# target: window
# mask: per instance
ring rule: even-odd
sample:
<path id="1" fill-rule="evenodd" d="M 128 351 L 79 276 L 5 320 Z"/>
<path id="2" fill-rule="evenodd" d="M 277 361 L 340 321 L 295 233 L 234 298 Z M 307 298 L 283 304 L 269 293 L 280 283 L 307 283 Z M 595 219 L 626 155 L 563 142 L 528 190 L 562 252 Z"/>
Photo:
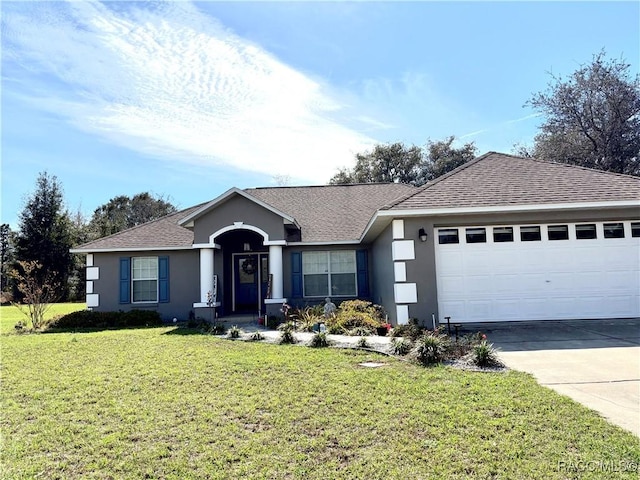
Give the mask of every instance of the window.
<path id="1" fill-rule="evenodd" d="M 631 223 L 631 231 L 632 237 L 640 237 L 640 222 L 635 222 Z"/>
<path id="2" fill-rule="evenodd" d="M 458 244 L 459 242 L 458 229 L 438 229 L 439 239 L 439 244 Z"/>
<path id="3" fill-rule="evenodd" d="M 466 228 L 466 241 L 468 244 L 475 243 L 486 243 L 486 228 Z"/>
<path id="4" fill-rule="evenodd" d="M 596 228 L 596 224 L 582 224 L 580 225 L 576 225 L 576 239 L 580 240 L 583 239 L 596 239 L 597 237 Z"/>
<path id="5" fill-rule="evenodd" d="M 498 243 L 503 242 L 513 242 L 514 240 L 513 231 L 513 227 L 493 227 L 493 236 L 494 242 Z"/>
<path id="6" fill-rule="evenodd" d="M 520 228 L 521 241 L 525 242 L 526 241 L 541 241 L 541 233 L 540 226 L 524 226 Z"/>
<path id="7" fill-rule="evenodd" d="M 549 225 L 548 228 L 548 238 L 550 241 L 561 240 L 568 240 L 569 236 L 568 225 Z"/>
<path id="8" fill-rule="evenodd" d="M 603 225 L 604 229 L 604 237 L 608 239 L 617 238 L 624 238 L 624 228 L 623 223 L 606 223 Z"/>
<path id="9" fill-rule="evenodd" d="M 158 302 L 158 257 L 133 257 L 132 260 L 132 303 L 151 302 Z"/>
<path id="10" fill-rule="evenodd" d="M 356 258 L 355 251 L 349 250 L 344 251 L 318 252 L 302 252 L 303 285 L 305 297 L 344 296 L 357 296 L 356 277 Z"/>

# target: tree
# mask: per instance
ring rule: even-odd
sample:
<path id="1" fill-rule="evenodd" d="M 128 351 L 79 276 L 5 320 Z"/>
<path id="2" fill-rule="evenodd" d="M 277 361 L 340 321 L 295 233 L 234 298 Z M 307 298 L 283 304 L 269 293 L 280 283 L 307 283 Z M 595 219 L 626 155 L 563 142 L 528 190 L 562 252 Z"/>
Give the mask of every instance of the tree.
<path id="1" fill-rule="evenodd" d="M 12 289 L 12 279 L 10 275 L 11 266 L 14 262 L 13 247 L 13 233 L 10 228 L 9 224 L 2 224 L 0 227 L 0 291 L 2 294 L 2 299 L 1 303 L 5 303 L 12 297 L 11 293 Z"/>
<path id="2" fill-rule="evenodd" d="M 527 103 L 546 117 L 535 139 L 532 155 L 539 158 L 631 175 L 640 175 L 640 75 L 633 77 L 630 72 L 630 65 L 621 60 L 607 60 L 603 50 L 587 65 L 583 65 L 566 80 L 552 75 L 552 79 L 546 91 L 534 94 Z"/>
<path id="3" fill-rule="evenodd" d="M 422 150 L 416 146 L 407 146 L 399 142 L 391 144 L 384 144 L 376 145 L 372 151 L 356 154 L 356 164 L 352 171 L 346 168 L 340 169 L 338 173 L 331 178 L 329 183 L 334 184 L 390 182 L 405 183 L 414 183 L 421 170 L 422 158 Z"/>
<path id="4" fill-rule="evenodd" d="M 56 295 L 65 299 L 67 295 L 67 281 L 72 263 L 71 253 L 69 251 L 72 246 L 69 215 L 64 208 L 62 187 L 56 176 L 51 176 L 46 172 L 41 172 L 36 182 L 36 189 L 27 200 L 24 208 L 19 215 L 19 226 L 15 242 L 15 256 L 17 261 L 29 262 L 33 261 L 38 263 L 41 267 L 32 271 L 41 285 L 47 279 L 57 287 Z"/>
<path id="5" fill-rule="evenodd" d="M 469 142 L 458 148 L 451 147 L 456 137 L 451 136 L 444 140 L 433 142 L 435 141 L 428 140 L 426 148 L 425 163 L 423 167 L 422 176 L 417 183 L 422 184 L 439 177 L 451 171 L 476 157 L 477 153 L 477 148 L 473 142 Z"/>
<path id="6" fill-rule="evenodd" d="M 353 170 L 342 168 L 330 180 L 330 184 L 367 183 L 384 182 L 382 183 L 395 182 L 404 183 L 419 186 L 452 170 L 474 158 L 477 150 L 473 142 L 468 143 L 459 148 L 453 148 L 454 135 L 440 141 L 428 141 L 424 149 L 416 146 L 408 147 L 402 143 L 378 145 L 370 152 L 356 155 L 356 164 Z"/>
<path id="7" fill-rule="evenodd" d="M 44 326 L 44 315 L 51 305 L 59 299 L 60 285 L 54 282 L 55 272 L 45 269 L 41 263 L 33 261 L 17 261 L 17 267 L 10 274 L 16 281 L 17 287 L 23 298 L 23 304 L 26 304 L 26 308 L 21 304 L 13 304 L 24 314 L 30 319 L 32 325 L 32 329 L 37 330 Z"/>
<path id="8" fill-rule="evenodd" d="M 108 203 L 97 208 L 93 214 L 89 226 L 92 238 L 98 238 L 113 234 L 125 229 L 160 218 L 168 214 L 176 212 L 176 208 L 169 202 L 160 197 L 154 197 L 147 192 L 143 192 L 135 195 L 131 199 L 127 196 L 123 195 L 112 198 Z"/>

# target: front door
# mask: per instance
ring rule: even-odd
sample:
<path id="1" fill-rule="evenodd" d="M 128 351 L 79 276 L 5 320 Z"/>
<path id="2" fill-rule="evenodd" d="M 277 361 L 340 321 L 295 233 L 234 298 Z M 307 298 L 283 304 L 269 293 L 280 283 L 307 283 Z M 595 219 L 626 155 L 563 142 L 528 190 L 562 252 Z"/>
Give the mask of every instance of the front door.
<path id="1" fill-rule="evenodd" d="M 266 287 L 268 280 L 268 254 L 233 254 L 234 291 L 233 308 L 234 313 L 257 313 L 261 311 L 262 301 L 266 292 Z"/>

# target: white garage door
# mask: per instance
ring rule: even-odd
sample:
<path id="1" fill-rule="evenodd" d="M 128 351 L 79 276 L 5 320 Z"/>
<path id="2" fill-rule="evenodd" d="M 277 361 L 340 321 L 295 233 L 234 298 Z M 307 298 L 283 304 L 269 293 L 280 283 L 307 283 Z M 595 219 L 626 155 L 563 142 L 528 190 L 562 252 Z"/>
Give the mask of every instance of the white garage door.
<path id="1" fill-rule="evenodd" d="M 520 320 L 574 319 L 640 317 L 640 222 L 593 222 L 576 224 L 446 227 L 435 228 L 438 307 L 441 323 L 447 315 L 455 323 Z"/>

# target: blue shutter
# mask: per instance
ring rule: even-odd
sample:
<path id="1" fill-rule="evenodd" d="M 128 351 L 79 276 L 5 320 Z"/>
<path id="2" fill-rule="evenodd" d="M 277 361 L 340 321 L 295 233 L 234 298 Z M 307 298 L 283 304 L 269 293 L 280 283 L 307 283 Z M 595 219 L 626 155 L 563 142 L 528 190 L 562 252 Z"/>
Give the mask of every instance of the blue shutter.
<path id="1" fill-rule="evenodd" d="M 302 257 L 301 252 L 291 252 L 292 273 L 291 277 L 292 283 L 292 297 L 303 297 L 302 270 Z"/>
<path id="2" fill-rule="evenodd" d="M 119 303 L 124 304 L 130 303 L 131 273 L 131 261 L 130 257 L 121 257 L 120 260 L 119 290 Z"/>
<path id="3" fill-rule="evenodd" d="M 163 256 L 158 258 L 158 270 L 159 302 L 164 303 L 169 302 L 169 256 Z"/>
<path id="4" fill-rule="evenodd" d="M 365 298 L 370 296 L 369 284 L 368 265 L 368 254 L 367 250 L 357 250 L 356 253 L 357 279 L 358 291 L 358 297 Z"/>

